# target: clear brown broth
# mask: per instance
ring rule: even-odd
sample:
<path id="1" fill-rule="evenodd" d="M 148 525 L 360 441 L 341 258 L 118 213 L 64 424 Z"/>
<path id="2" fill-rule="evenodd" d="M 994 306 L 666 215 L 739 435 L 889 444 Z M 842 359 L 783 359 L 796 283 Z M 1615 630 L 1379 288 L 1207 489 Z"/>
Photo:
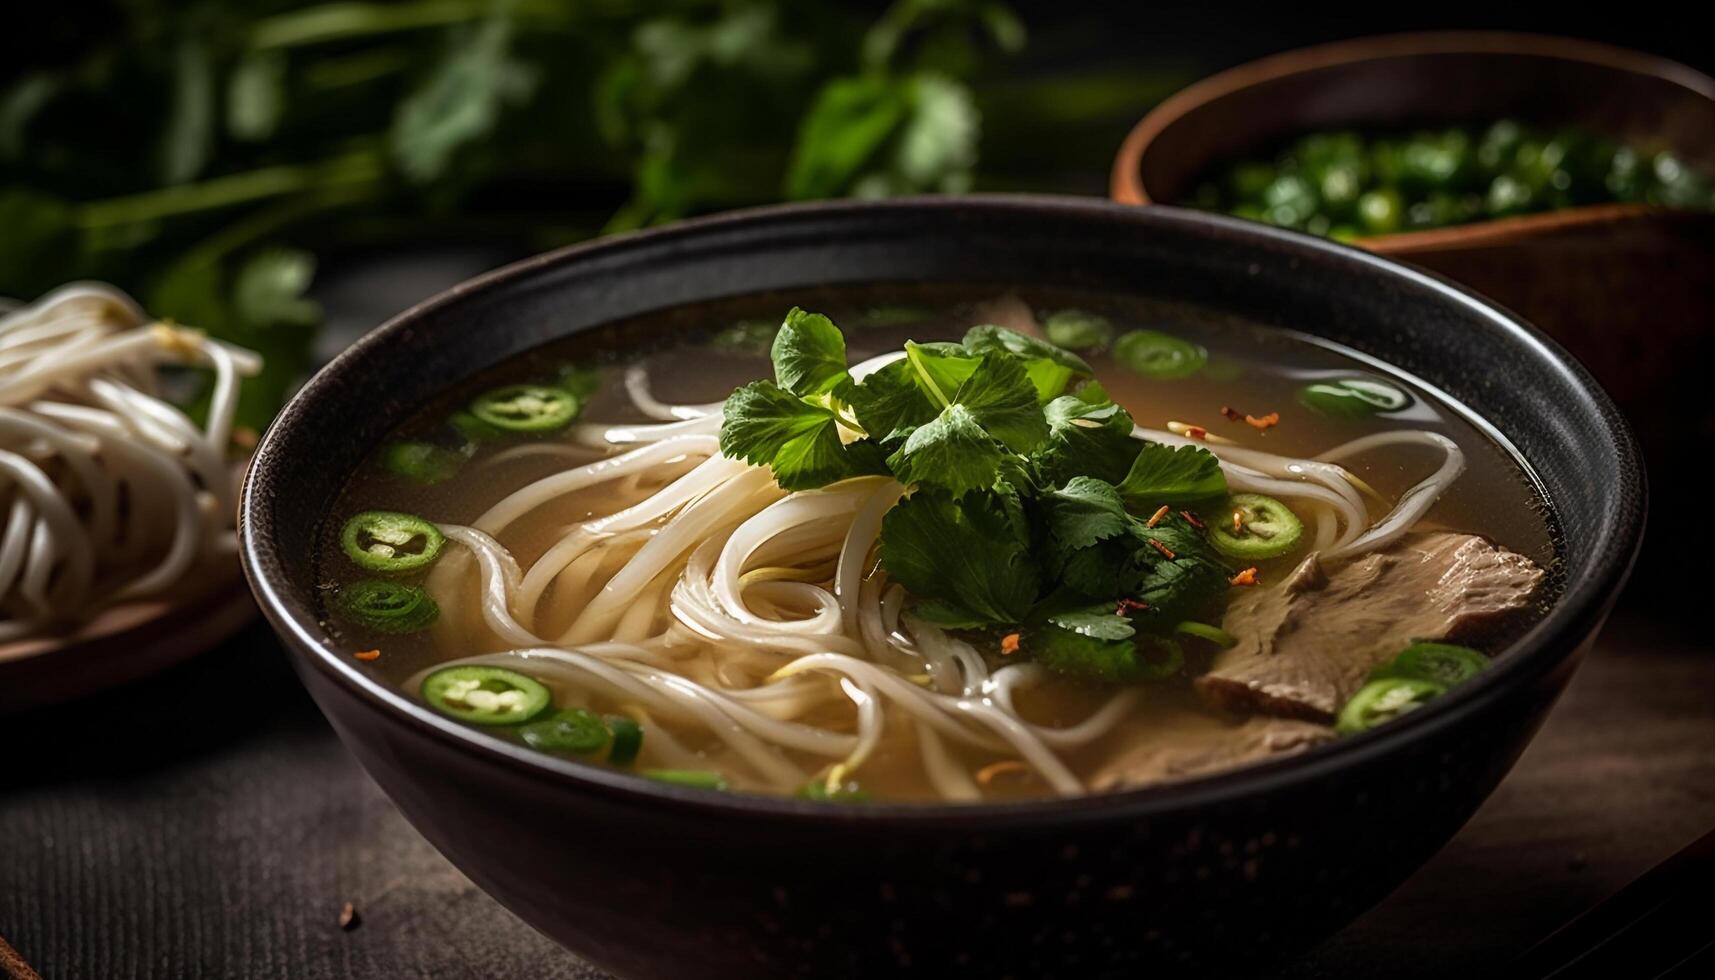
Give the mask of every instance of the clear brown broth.
<path id="1" fill-rule="evenodd" d="M 1313 456 L 1337 444 L 1388 428 L 1409 427 L 1437 431 L 1455 440 L 1467 454 L 1467 470 L 1424 519 L 1427 524 L 1483 535 L 1554 571 L 1554 514 L 1531 475 L 1494 435 L 1444 399 L 1397 373 L 1309 337 L 1206 311 L 1069 291 L 1013 291 L 1038 313 L 1070 307 L 1102 312 L 1122 331 L 1136 327 L 1162 330 L 1201 344 L 1211 353 L 1207 368 L 1191 377 L 1168 382 L 1144 378 L 1103 356 L 1089 357 L 1108 392 L 1146 428 L 1163 428 L 1170 419 L 1193 423 L 1248 446 L 1291 456 Z M 741 383 L 770 375 L 766 353 L 716 348 L 710 340 L 722 328 L 743 319 L 777 320 L 793 304 L 828 314 L 844 329 L 853 362 L 920 340 L 957 339 L 1002 289 L 891 286 L 760 295 L 683 308 L 602 328 L 518 357 L 423 408 L 398 430 L 408 436 L 434 428 L 475 393 L 498 384 L 542 378 L 564 363 L 647 364 L 655 396 L 669 402 L 716 402 Z M 412 512 L 438 522 L 467 523 L 513 490 L 568 465 L 551 457 L 475 466 L 517 442 L 482 448 L 454 479 L 427 487 L 386 474 L 371 459 L 351 477 L 325 530 L 319 577 L 328 593 L 357 576 L 332 539 L 345 515 L 371 508 Z M 1138 705 L 1110 736 L 1062 757 L 1081 776 L 1096 772 L 1118 752 L 1141 743 L 1218 745 L 1241 720 L 1205 707 L 1189 685 L 1201 662 L 1194 656 L 1181 676 L 1147 687 Z M 1381 376 L 1412 393 L 1416 401 L 1410 418 L 1334 419 L 1300 408 L 1296 391 L 1311 379 L 1355 375 Z M 384 654 L 364 668 L 399 686 L 434 663 L 485 651 L 440 649 L 432 631 L 404 637 L 369 635 L 329 617 L 330 628 L 354 650 L 378 647 Z M 551 545 L 556 529 L 629 503 L 598 487 L 540 509 L 503 538 L 525 567 Z M 881 799 L 932 799 L 930 789 L 913 769 L 917 750 L 909 740 L 888 738 L 863 769 L 863 785 Z M 1417 482 L 1439 461 L 1427 450 L 1393 447 L 1360 456 L 1346 465 L 1391 500 Z M 1032 721 L 1069 725 L 1093 710 L 1107 693 L 1084 683 L 1057 681 L 1020 694 L 1019 710 Z M 582 412 L 584 421 L 643 421 L 611 370 L 607 382 Z M 1046 796 L 1048 788 L 1026 776 L 989 784 L 991 799 Z M 1279 411 L 1281 423 L 1264 431 L 1222 417 L 1223 406 L 1259 416 Z M 1533 617 L 1521 617 L 1486 645 L 1497 654 Z M 1301 554 L 1262 564 L 1263 582 L 1276 581 Z M 953 749 L 972 770 L 1000 757 Z M 716 744 L 703 744 L 711 769 L 729 765 Z M 569 617 L 573 611 L 548 608 L 548 616 Z"/>

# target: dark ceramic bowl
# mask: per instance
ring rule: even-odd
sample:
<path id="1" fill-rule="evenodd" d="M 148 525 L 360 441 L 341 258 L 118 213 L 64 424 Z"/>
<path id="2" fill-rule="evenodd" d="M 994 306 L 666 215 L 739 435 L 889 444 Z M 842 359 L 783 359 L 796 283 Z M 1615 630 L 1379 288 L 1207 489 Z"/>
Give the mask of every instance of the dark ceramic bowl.
<path id="1" fill-rule="evenodd" d="M 1625 580 L 1644 528 L 1643 475 L 1627 428 L 1582 367 L 1534 330 L 1458 288 L 1357 250 L 1216 216 L 1071 199 L 974 197 L 788 207 L 717 217 L 562 250 L 492 273 L 422 304 L 373 332 L 319 373 L 288 406 L 259 446 L 241 507 L 245 571 L 299 674 L 348 747 L 415 826 L 468 876 L 522 918 L 590 960 L 628 977 L 881 976 L 1088 976 L 1227 969 L 1280 959 L 1322 938 L 1383 897 L 1451 837 L 1508 770 L 1561 690 Z M 1323 336 L 1398 365 L 1495 423 L 1541 481 L 1563 525 L 1564 593 L 1551 612 L 1486 674 L 1401 723 L 1285 760 L 1168 788 L 1022 805 L 850 807 L 691 791 L 535 754 L 442 718 L 360 671 L 319 625 L 312 554 L 336 493 L 370 445 L 443 387 L 549 340 L 657 309 L 759 291 L 884 282 L 996 283 L 1085 288 L 1185 302 Z"/>

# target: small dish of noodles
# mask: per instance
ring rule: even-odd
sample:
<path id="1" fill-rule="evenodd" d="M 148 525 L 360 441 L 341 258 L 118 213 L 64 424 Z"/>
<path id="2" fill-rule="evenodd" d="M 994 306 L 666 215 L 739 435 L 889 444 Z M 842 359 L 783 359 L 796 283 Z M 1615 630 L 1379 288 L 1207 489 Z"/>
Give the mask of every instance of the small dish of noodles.
<path id="1" fill-rule="evenodd" d="M 217 641 L 250 616 L 236 562 L 235 503 L 245 452 L 237 446 L 255 435 L 233 432 L 240 384 L 263 366 L 259 355 L 149 316 L 128 295 L 102 283 L 78 283 L 59 288 L 31 304 L 0 310 L 0 709 L 51 696 L 27 690 L 20 662 L 104 644 L 121 663 L 116 671 L 90 669 L 105 658 L 93 655 L 56 674 L 76 676 L 85 689 L 133 676 L 153 661 L 150 639 L 173 649 L 175 660 Z M 195 608 L 196 626 L 162 631 L 163 619 Z M 52 698 L 72 694 L 64 683 L 53 686 Z"/>

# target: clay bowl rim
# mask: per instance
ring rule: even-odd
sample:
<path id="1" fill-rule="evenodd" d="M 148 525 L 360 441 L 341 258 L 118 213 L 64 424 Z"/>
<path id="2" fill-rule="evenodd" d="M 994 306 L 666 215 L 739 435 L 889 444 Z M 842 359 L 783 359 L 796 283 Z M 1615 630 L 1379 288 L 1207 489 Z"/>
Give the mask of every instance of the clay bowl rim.
<path id="1" fill-rule="evenodd" d="M 1133 126 L 1117 151 L 1110 176 L 1110 199 L 1127 205 L 1161 204 L 1150 197 L 1141 172 L 1142 159 L 1163 131 L 1189 113 L 1237 91 L 1314 71 L 1410 56 L 1445 54 L 1482 54 L 1547 57 L 1644 75 L 1681 87 L 1715 104 L 1715 79 L 1669 58 L 1597 42 L 1552 35 L 1503 31 L 1429 31 L 1369 36 L 1290 50 L 1247 62 L 1200 80 L 1166 99 Z M 1684 212 L 1638 203 L 1600 203 L 1540 213 L 1484 220 L 1450 227 L 1357 238 L 1354 245 L 1386 254 L 1410 255 L 1452 247 L 1471 248 L 1502 246 L 1547 233 L 1577 230 L 1645 217 L 1687 219 Z"/>
<path id="2" fill-rule="evenodd" d="M 622 805 L 663 808 L 707 819 L 758 819 L 919 829 L 979 826 L 999 831 L 1106 822 L 1259 798 L 1388 755 L 1419 739 L 1463 722 L 1557 669 L 1600 624 L 1636 560 L 1645 522 L 1644 471 L 1634 436 L 1614 404 L 1580 364 L 1552 340 L 1508 312 L 1440 277 L 1334 242 L 1219 215 L 1164 206 L 1136 208 L 1099 199 L 1030 195 L 972 195 L 778 205 L 730 212 L 564 247 L 479 275 L 411 307 L 360 338 L 308 381 L 265 434 L 256 451 L 240 504 L 241 559 L 252 592 L 298 668 L 320 671 L 341 690 L 415 733 L 472 759 Z M 363 671 L 322 631 L 314 605 L 292 585 L 273 540 L 273 516 L 257 487 L 290 484 L 292 461 L 280 456 L 281 435 L 308 417 L 299 407 L 321 399 L 342 403 L 361 398 L 361 388 L 341 382 L 354 363 L 389 350 L 431 343 L 417 322 L 474 295 L 529 288 L 538 275 L 574 263 L 598 264 L 634 251 L 668 262 L 680 249 L 700 260 L 698 245 L 803 219 L 848 221 L 861 228 L 868 216 L 892 212 L 945 219 L 963 208 L 1132 225 L 1141 233 L 1161 228 L 1218 240 L 1243 239 L 1337 265 L 1344 274 L 1386 278 L 1424 290 L 1482 320 L 1484 329 L 1524 349 L 1543 370 L 1563 376 L 1583 396 L 1577 410 L 1611 438 L 1621 479 L 1603 491 L 1614 497 L 1614 517 L 1593 539 L 1585 575 L 1567 581 L 1553 608 L 1483 674 L 1418 711 L 1407 721 L 1318 746 L 1306 752 L 1184 782 L 1110 793 L 1019 802 L 965 804 L 898 802 L 839 807 L 789 797 L 699 791 L 535 752 L 444 717 Z"/>

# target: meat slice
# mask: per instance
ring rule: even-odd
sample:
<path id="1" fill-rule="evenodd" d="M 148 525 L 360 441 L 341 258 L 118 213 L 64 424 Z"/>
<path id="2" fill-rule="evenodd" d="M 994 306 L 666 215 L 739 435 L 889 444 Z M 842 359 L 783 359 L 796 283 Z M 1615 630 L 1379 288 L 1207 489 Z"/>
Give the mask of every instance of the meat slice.
<path id="1" fill-rule="evenodd" d="M 1408 535 L 1389 548 L 1339 564 L 1324 564 L 1313 554 L 1278 587 L 1248 588 L 1235 595 L 1222 624 L 1239 642 L 1217 656 L 1210 670 L 1195 682 L 1204 699 L 1221 708 L 1330 723 L 1341 705 L 1361 686 L 1369 672 L 1414 640 L 1460 640 L 1474 636 L 1528 605 L 1545 574 L 1528 559 L 1468 533 L 1436 532 Z"/>
<path id="2" fill-rule="evenodd" d="M 1209 774 L 1274 756 L 1298 753 L 1335 736 L 1333 730 L 1326 726 L 1297 720 L 1257 717 L 1235 722 L 1203 716 L 1170 727 L 1158 737 L 1132 739 L 1094 772 L 1089 784 L 1094 791 L 1130 789 Z"/>

